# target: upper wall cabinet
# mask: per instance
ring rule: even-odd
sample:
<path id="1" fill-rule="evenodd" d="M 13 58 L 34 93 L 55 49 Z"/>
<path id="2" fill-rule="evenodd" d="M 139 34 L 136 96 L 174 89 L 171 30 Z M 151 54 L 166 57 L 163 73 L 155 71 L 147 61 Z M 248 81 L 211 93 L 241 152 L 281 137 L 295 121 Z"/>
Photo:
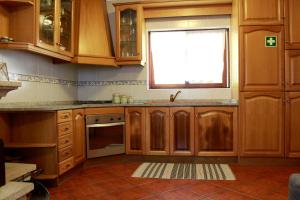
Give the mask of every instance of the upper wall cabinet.
<path id="1" fill-rule="evenodd" d="M 113 52 L 111 35 L 106 5 L 105 0 L 77 0 L 76 4 L 75 25 L 76 23 L 75 32 L 75 56 L 72 63 L 89 64 L 94 64 L 110 66 L 116 66 L 115 59 Z"/>
<path id="2" fill-rule="evenodd" d="M 239 3 L 239 10 L 240 14 L 239 15 L 240 25 L 279 25 L 283 24 L 283 0 L 240 0 Z M 296 1 L 298 0 L 293 0 Z"/>
<path id="3" fill-rule="evenodd" d="M 56 52 L 69 56 L 73 56 L 73 30 L 74 24 L 73 26 L 74 5 L 72 0 L 41 0 L 37 2 L 37 22 L 39 22 L 37 28 L 37 46 Z"/>
<path id="4" fill-rule="evenodd" d="M 289 49 L 300 49 L 300 25 L 299 27 L 300 21 L 300 11 L 299 13 L 300 7 L 300 1 L 298 0 L 285 0 L 285 13 L 286 41 L 286 48 Z"/>
<path id="5" fill-rule="evenodd" d="M 283 90 L 284 82 L 283 74 L 284 68 L 284 55 L 283 36 L 284 32 L 282 26 L 249 26 L 240 28 L 240 91 L 264 91 L 268 90 L 279 91 Z"/>
<path id="6" fill-rule="evenodd" d="M 115 9 L 116 19 L 116 60 L 119 65 L 134 64 L 141 64 L 143 57 L 142 52 L 143 28 L 144 24 L 143 19 L 143 8 L 139 5 L 116 5 Z"/>

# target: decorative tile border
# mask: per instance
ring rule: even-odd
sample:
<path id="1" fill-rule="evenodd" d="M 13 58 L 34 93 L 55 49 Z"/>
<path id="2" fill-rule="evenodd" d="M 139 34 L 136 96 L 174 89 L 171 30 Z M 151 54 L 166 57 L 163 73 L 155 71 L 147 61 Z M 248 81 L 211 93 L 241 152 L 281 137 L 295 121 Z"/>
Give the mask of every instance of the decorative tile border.
<path id="1" fill-rule="evenodd" d="M 147 85 L 147 81 L 145 80 L 128 80 L 108 81 L 78 81 L 68 80 L 58 79 L 53 77 L 49 77 L 37 75 L 30 75 L 13 73 L 9 73 L 9 76 L 10 80 L 33 82 L 45 83 L 54 84 L 73 86 L 83 87 L 100 86 L 111 86 L 116 85 L 114 86 L 133 85 Z"/>
<path id="2" fill-rule="evenodd" d="M 108 86 L 115 85 L 119 86 L 124 85 L 147 85 L 147 81 L 145 80 L 120 80 L 116 81 L 78 81 L 78 85 L 79 87 L 88 86 Z"/>
<path id="3" fill-rule="evenodd" d="M 53 84 L 66 85 L 71 86 L 69 85 L 76 86 L 77 86 L 77 81 L 69 80 L 58 79 L 53 77 L 49 77 L 36 75 L 29 75 L 23 74 L 9 73 L 9 77 L 11 80 L 22 81 L 33 82 L 46 83 Z"/>

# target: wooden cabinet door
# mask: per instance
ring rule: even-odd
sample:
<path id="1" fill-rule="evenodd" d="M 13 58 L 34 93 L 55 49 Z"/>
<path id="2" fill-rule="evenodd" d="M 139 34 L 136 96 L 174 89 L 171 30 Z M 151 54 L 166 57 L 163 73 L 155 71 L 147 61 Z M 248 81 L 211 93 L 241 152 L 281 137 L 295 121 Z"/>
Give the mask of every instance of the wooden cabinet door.
<path id="1" fill-rule="evenodd" d="M 287 94 L 286 115 L 286 148 L 287 156 L 290 157 L 295 157 L 299 158 L 300 156 L 300 125 L 299 121 L 300 117 L 300 92 L 290 92 L 288 93 Z"/>
<path id="2" fill-rule="evenodd" d="M 283 11 L 284 9 L 283 4 L 283 0 L 239 0 L 239 15 L 240 25 L 278 25 L 283 24 Z"/>
<path id="3" fill-rule="evenodd" d="M 145 108 L 139 107 L 129 107 L 131 108 L 126 108 L 125 112 L 126 114 L 126 153 L 129 154 L 144 154 L 145 152 Z"/>
<path id="4" fill-rule="evenodd" d="M 170 108 L 170 114 L 171 118 L 170 123 L 170 154 L 173 155 L 178 155 L 187 156 L 194 155 L 194 108 L 192 107 L 174 107 Z"/>
<path id="5" fill-rule="evenodd" d="M 137 5 L 124 5 L 120 6 L 116 6 L 116 12 L 115 10 L 116 18 L 115 16 L 116 22 L 116 61 L 140 61 L 142 58 L 141 50 L 142 52 L 142 22 L 143 24 L 142 14 L 143 10 L 141 6 Z"/>
<path id="6" fill-rule="evenodd" d="M 288 91 L 300 91 L 300 50 L 286 50 L 285 55 L 285 71 L 286 85 L 285 89 Z"/>
<path id="7" fill-rule="evenodd" d="M 250 92 L 246 93 L 242 93 L 240 101 L 240 118 L 241 136 L 242 134 L 241 143 L 241 156 L 269 156 L 280 157 L 284 155 L 284 123 L 283 118 L 284 114 L 283 103 L 283 93 L 279 92 Z"/>
<path id="8" fill-rule="evenodd" d="M 279 91 L 283 90 L 284 83 L 283 80 L 284 60 L 283 31 L 283 26 L 253 26 L 249 27 L 241 27 L 240 30 L 240 91 L 267 91 L 271 90 L 275 91 Z M 277 47 L 266 47 L 267 37 L 277 37 Z"/>
<path id="9" fill-rule="evenodd" d="M 86 160 L 86 155 L 85 128 L 84 109 L 76 109 L 74 110 L 73 111 L 73 150 L 74 164 L 76 165 Z"/>
<path id="10" fill-rule="evenodd" d="M 285 0 L 285 20 L 286 36 L 285 34 L 286 40 L 286 48 L 289 49 L 300 49 L 300 25 L 299 27 L 300 21 L 300 12 L 299 14 L 300 6 L 300 1 L 298 0 Z"/>
<path id="11" fill-rule="evenodd" d="M 149 108 L 146 108 L 146 154 L 151 155 L 168 155 L 169 153 L 169 108 L 159 107 L 153 107 Z"/>
<path id="12" fill-rule="evenodd" d="M 237 154 L 236 148 L 237 142 L 237 107 L 199 107 L 195 109 L 195 154 L 199 156 L 236 156 Z"/>

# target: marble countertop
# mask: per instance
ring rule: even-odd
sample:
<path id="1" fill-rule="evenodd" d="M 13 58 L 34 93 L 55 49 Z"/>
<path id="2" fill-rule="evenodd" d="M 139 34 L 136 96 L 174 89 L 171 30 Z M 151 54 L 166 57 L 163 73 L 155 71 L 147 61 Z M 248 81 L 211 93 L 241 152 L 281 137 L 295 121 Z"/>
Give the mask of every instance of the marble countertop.
<path id="1" fill-rule="evenodd" d="M 13 182 L 14 179 L 21 177 L 26 174 L 36 169 L 36 165 L 34 164 L 13 163 L 5 163 L 6 183 L 4 186 L 0 187 L 0 200 L 15 200 L 20 198 L 32 191 L 34 187 L 33 183 L 25 182 Z"/>
<path id="2" fill-rule="evenodd" d="M 131 104 L 114 104 L 107 101 L 103 101 L 101 102 L 97 101 L 91 102 L 79 102 L 60 104 L 54 103 L 50 103 L 52 102 L 41 104 L 43 103 L 27 103 L 5 104 L 0 104 L 0 111 L 4 112 L 5 111 L 52 111 L 83 108 L 106 107 L 151 107 L 155 106 L 160 107 L 184 107 L 193 106 L 197 107 L 218 106 L 238 106 L 238 101 L 234 99 L 220 100 L 202 100 L 178 100 L 174 102 L 170 102 L 167 100 L 157 100 L 141 101 L 137 101 Z"/>

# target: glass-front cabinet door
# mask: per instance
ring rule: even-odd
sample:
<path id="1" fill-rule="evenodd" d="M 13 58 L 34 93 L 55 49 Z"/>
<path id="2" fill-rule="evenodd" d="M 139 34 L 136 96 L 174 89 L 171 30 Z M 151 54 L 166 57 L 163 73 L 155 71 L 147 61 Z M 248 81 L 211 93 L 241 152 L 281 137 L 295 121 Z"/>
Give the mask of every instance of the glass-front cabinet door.
<path id="1" fill-rule="evenodd" d="M 72 56 L 73 52 L 73 38 L 74 0 L 37 0 L 38 10 L 37 18 L 38 17 L 39 24 L 37 32 L 37 46 L 45 49 L 63 54 L 68 56 Z"/>
<path id="2" fill-rule="evenodd" d="M 60 8 L 59 27 L 59 42 L 57 42 L 57 45 L 61 53 L 72 54 L 73 52 L 73 11 L 74 5 L 73 0 L 61 0 L 60 3 Z"/>
<path id="3" fill-rule="evenodd" d="M 38 22 L 39 24 L 37 32 L 38 37 L 37 38 L 37 45 L 43 48 L 51 50 L 55 50 L 55 43 L 56 37 L 55 33 L 56 29 L 56 0 L 39 0 L 41 1 L 37 1 L 38 7 Z"/>
<path id="4" fill-rule="evenodd" d="M 141 37 L 141 15 L 142 9 L 135 5 L 133 6 L 117 6 L 116 9 L 116 37 L 117 35 L 116 42 L 116 48 L 117 60 L 123 61 L 126 60 L 141 60 L 141 44 L 142 46 Z"/>

